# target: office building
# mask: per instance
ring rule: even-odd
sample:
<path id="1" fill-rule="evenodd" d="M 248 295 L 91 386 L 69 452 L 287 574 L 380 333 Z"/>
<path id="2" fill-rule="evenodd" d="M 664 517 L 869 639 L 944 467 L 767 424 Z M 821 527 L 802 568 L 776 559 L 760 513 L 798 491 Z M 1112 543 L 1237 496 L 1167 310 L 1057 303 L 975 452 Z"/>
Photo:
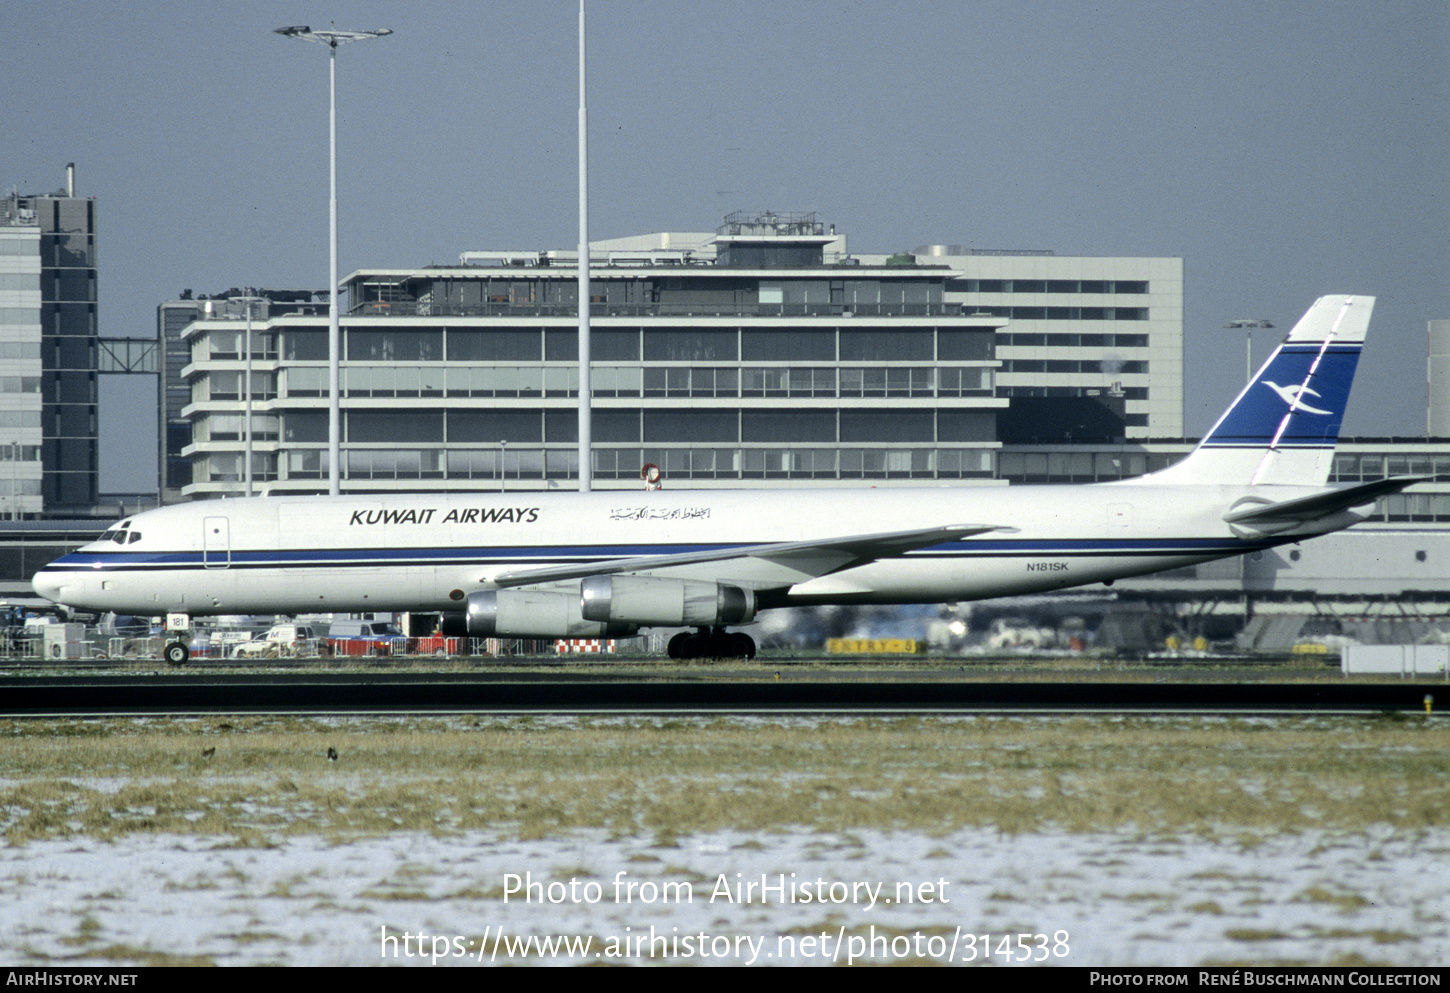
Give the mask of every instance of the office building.
<path id="1" fill-rule="evenodd" d="M 1428 390 L 1427 405 L 1427 432 L 1430 437 L 1450 438 L 1450 320 L 1427 321 L 1427 338 L 1428 342 L 1427 373 Z"/>
<path id="2" fill-rule="evenodd" d="M 184 410 L 191 402 L 193 391 L 182 371 L 191 363 L 192 347 L 183 334 L 194 322 L 205 320 L 240 321 L 244 326 L 250 304 L 252 321 L 259 327 L 274 316 L 307 314 L 326 316 L 328 305 L 326 291 L 249 289 L 233 288 L 211 296 L 194 297 L 192 290 L 184 290 L 178 299 L 162 303 L 157 310 L 157 347 L 160 354 L 160 374 L 158 384 L 160 498 L 162 503 L 171 503 L 184 498 L 183 491 L 192 481 L 192 459 L 186 451 L 192 440 L 192 425 Z M 236 331 L 238 325 L 225 325 Z"/>
<path id="3" fill-rule="evenodd" d="M 0 470 L 0 519 L 8 520 L 35 517 L 42 511 L 41 484 L 41 274 L 40 229 L 32 209 L 13 194 L 0 201 Z"/>
<path id="4" fill-rule="evenodd" d="M 48 195 L 22 195 L 13 190 L 0 201 L 0 516 L 14 518 L 93 508 L 98 497 L 96 250 L 96 201 L 74 195 L 74 167 L 68 168 L 66 188 Z"/>
<path id="5" fill-rule="evenodd" d="M 809 215 L 737 214 L 708 236 L 661 234 L 591 245 L 594 482 L 597 488 L 638 488 L 643 464 L 658 464 L 669 488 L 757 485 L 793 487 L 994 482 L 998 415 L 1009 403 L 996 395 L 995 337 L 1007 319 L 970 313 L 946 298 L 953 269 L 935 260 L 857 259 L 845 253 L 845 241 Z M 348 492 L 430 489 L 571 488 L 577 476 L 577 255 L 572 252 L 466 252 L 460 266 L 360 270 L 347 277 L 343 365 L 343 489 Z M 259 327 L 249 358 L 243 347 L 238 314 L 212 314 L 184 329 L 191 360 L 182 372 L 191 395 L 183 415 L 191 423 L 191 482 L 180 489 L 192 498 L 239 492 L 246 446 L 242 391 L 250 364 L 252 478 L 270 492 L 318 492 L 327 478 L 327 328 L 324 316 L 274 314 Z"/>
<path id="6" fill-rule="evenodd" d="M 1061 257 L 1050 251 L 964 249 L 959 246 L 931 245 L 916 249 L 915 259 L 948 265 L 957 274 L 947 281 L 945 300 L 961 306 L 964 312 L 1007 318 L 1010 322 L 997 337 L 997 395 L 1012 401 L 1008 413 L 998 420 L 1003 443 L 1103 443 L 1115 435 L 1132 439 L 1179 438 L 1183 433 L 1183 264 L 1180 258 Z"/>

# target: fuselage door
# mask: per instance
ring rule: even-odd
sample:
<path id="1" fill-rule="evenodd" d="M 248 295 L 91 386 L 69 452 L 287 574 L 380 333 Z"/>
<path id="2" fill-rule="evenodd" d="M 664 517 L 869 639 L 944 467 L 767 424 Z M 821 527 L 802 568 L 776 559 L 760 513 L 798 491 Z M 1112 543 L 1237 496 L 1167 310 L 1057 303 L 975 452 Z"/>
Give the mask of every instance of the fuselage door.
<path id="1" fill-rule="evenodd" d="M 221 569 L 228 568 L 230 563 L 229 522 L 227 517 L 205 517 L 204 522 L 203 548 L 204 568 Z"/>

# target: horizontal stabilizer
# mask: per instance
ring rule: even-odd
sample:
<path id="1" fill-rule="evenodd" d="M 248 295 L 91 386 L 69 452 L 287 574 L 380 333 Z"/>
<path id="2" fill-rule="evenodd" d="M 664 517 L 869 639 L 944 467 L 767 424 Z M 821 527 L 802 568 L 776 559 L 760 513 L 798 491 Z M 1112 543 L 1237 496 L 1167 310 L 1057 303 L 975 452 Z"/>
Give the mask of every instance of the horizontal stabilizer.
<path id="1" fill-rule="evenodd" d="M 1426 481 L 1432 477 L 1397 477 L 1281 502 L 1251 504 L 1225 514 L 1224 519 L 1229 524 L 1257 526 L 1272 524 L 1299 524 L 1321 519 L 1342 511 L 1371 503 L 1382 496 L 1399 492 L 1413 484 Z"/>
<path id="2" fill-rule="evenodd" d="M 493 584 L 501 588 L 521 586 L 601 575 L 648 572 L 667 568 L 750 558 L 778 564 L 801 577 L 815 577 L 883 558 L 898 556 L 914 550 L 987 532 L 1012 529 L 994 525 L 961 524 L 925 529 L 793 542 L 724 547 L 684 553 L 626 558 L 510 572 L 493 578 Z"/>

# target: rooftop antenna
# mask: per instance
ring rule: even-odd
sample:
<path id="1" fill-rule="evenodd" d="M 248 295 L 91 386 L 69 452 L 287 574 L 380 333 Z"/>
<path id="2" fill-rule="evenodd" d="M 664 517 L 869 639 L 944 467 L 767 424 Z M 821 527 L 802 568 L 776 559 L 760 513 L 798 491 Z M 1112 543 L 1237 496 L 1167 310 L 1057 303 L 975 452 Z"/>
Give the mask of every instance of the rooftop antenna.
<path id="1" fill-rule="evenodd" d="M 588 492 L 592 490 L 590 338 L 590 262 L 588 232 L 587 180 L 587 125 L 585 55 L 585 19 L 584 0 L 579 1 L 579 89 L 578 134 L 579 178 L 578 320 L 579 407 L 578 412 L 578 466 L 579 493 Z"/>

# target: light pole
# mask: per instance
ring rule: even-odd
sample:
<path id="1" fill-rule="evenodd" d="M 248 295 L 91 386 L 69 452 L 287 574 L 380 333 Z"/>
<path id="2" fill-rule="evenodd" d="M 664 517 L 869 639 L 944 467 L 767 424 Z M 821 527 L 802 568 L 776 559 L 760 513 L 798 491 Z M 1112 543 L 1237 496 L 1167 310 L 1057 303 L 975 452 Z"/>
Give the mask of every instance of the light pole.
<path id="1" fill-rule="evenodd" d="M 1251 383 L 1253 375 L 1252 332 L 1254 328 L 1272 329 L 1276 326 L 1267 320 L 1262 319 L 1256 320 L 1240 319 L 1232 321 L 1224 327 L 1228 329 L 1236 329 L 1241 328 L 1246 331 L 1246 383 Z"/>
<path id="2" fill-rule="evenodd" d="M 577 442 L 579 467 L 578 492 L 590 492 L 592 488 L 592 431 L 591 332 L 590 328 L 591 294 L 590 252 L 588 239 L 587 126 L 585 43 L 585 17 L 584 0 L 579 2 L 579 97 L 578 120 L 579 254 L 578 271 L 578 349 L 579 395 Z"/>
<path id="3" fill-rule="evenodd" d="M 390 29 L 357 32 L 332 29 L 313 30 L 307 26 L 292 26 L 275 29 L 275 33 L 288 37 L 327 45 L 329 50 L 329 127 L 330 175 L 329 238 L 330 252 L 329 291 L 329 494 L 338 495 L 340 491 L 340 321 L 338 306 L 337 188 L 336 127 L 336 84 L 335 80 L 336 50 L 338 45 L 391 35 Z"/>

